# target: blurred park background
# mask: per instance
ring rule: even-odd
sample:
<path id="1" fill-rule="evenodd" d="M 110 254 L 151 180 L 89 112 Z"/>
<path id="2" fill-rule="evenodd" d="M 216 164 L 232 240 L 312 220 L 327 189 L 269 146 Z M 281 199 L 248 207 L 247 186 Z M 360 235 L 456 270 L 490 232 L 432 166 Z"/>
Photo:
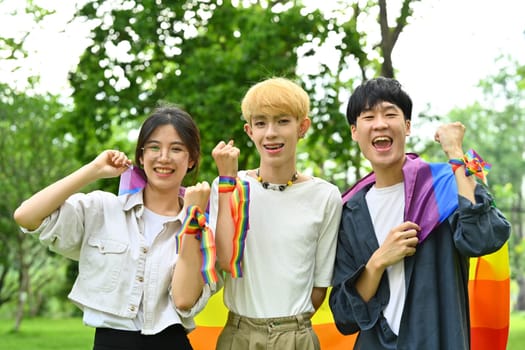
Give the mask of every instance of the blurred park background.
<path id="1" fill-rule="evenodd" d="M 104 148 L 119 148 L 132 156 L 138 126 L 153 108 L 163 103 L 177 104 L 189 112 L 199 124 L 202 136 L 202 164 L 198 179 L 211 182 L 217 173 L 210 154 L 217 141 L 232 139 L 242 148 L 239 168 L 254 168 L 258 163 L 256 152 L 243 130 L 239 101 L 250 85 L 270 76 L 285 76 L 300 82 L 310 95 L 312 128 L 299 145 L 299 169 L 333 182 L 343 191 L 370 170 L 350 137 L 344 113 L 349 94 L 358 83 L 380 75 L 399 79 L 415 102 L 410 149 L 428 160 L 445 161 L 432 136 L 438 123 L 459 120 L 467 126 L 465 148 L 473 148 L 492 165 L 488 184 L 498 206 L 514 225 L 509 243 L 511 274 L 511 350 L 525 343 L 525 247 L 524 236 L 525 110 L 525 22 L 521 15 L 525 7 L 519 0 L 488 1 L 390 0 L 349 1 L 253 0 L 74 0 L 65 2 L 48 0 L 0 0 L 0 187 L 4 191 L 0 213 L 0 349 L 33 349 L 20 339 L 40 339 L 58 349 L 89 349 L 93 330 L 81 326 L 80 312 L 66 298 L 76 274 L 76 264 L 46 251 L 34 237 L 22 236 L 11 215 L 23 199 L 94 158 Z M 82 346 L 53 343 L 53 324 L 59 337 L 65 330 Z M 117 192 L 118 179 L 103 180 L 86 190 L 97 188 Z"/>

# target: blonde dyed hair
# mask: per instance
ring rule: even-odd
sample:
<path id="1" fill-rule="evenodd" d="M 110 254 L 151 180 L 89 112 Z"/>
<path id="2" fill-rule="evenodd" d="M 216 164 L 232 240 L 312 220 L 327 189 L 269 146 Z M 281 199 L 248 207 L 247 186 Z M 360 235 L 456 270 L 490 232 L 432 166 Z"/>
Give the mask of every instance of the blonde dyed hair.
<path id="1" fill-rule="evenodd" d="M 248 91 L 244 97 L 241 104 L 242 113 L 245 120 L 250 124 L 253 116 L 262 115 L 272 116 L 279 115 L 287 115 L 295 117 L 300 121 L 304 120 L 308 116 L 310 109 L 310 100 L 308 95 L 302 87 L 288 79 L 279 77 L 273 77 L 253 85 Z"/>

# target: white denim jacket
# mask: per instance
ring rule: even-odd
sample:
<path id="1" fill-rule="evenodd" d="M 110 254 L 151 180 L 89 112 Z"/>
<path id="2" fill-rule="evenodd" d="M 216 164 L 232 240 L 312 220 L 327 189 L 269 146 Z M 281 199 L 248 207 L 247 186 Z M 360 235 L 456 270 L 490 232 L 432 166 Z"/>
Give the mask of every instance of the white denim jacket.
<path id="1" fill-rule="evenodd" d="M 177 259 L 175 234 L 180 229 L 183 213 L 165 224 L 163 228 L 149 248 L 143 235 L 144 228 L 143 217 L 144 208 L 142 191 L 129 195 L 116 196 L 110 192 L 96 191 L 87 194 L 80 193 L 72 195 L 59 209 L 46 218 L 39 228 L 33 231 L 22 230 L 27 233 L 39 235 L 39 240 L 51 250 L 68 258 L 78 261 L 79 273 L 69 295 L 70 299 L 82 309 L 84 306 L 120 317 L 134 319 L 136 315 L 143 295 L 143 309 L 144 313 L 143 334 L 156 334 L 171 325 L 180 322 L 189 331 L 195 327 L 193 317 L 204 308 L 210 296 L 221 287 L 216 285 L 205 285 L 202 295 L 190 311 L 177 310 L 170 295 L 172 273 Z"/>

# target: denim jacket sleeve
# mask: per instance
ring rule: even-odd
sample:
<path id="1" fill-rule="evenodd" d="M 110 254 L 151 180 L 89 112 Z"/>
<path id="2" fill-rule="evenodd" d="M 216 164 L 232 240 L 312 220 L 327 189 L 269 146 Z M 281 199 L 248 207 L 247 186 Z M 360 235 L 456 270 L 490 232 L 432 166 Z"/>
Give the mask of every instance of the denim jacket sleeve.
<path id="1" fill-rule="evenodd" d="M 369 233 L 374 231 L 365 203 L 352 204 L 347 202 L 343 210 L 337 245 L 336 260 L 334 270 L 333 287 L 329 299 L 329 304 L 334 317 L 335 323 L 339 331 L 344 334 L 351 334 L 359 331 L 373 328 L 381 316 L 381 311 L 388 302 L 389 294 L 389 289 L 386 275 L 382 278 L 376 295 L 366 303 L 355 289 L 355 283 L 363 271 L 367 262 L 372 254 L 378 247 L 377 238 Z"/>
<path id="2" fill-rule="evenodd" d="M 510 236 L 510 224 L 499 210 L 495 207 L 493 198 L 482 185 L 478 184 L 475 189 L 475 195 L 476 203 L 472 204 L 469 200 L 459 195 L 459 205 L 458 210 L 448 219 L 454 229 L 454 237 L 455 245 L 461 255 L 469 257 L 475 257 L 493 253 L 503 246 Z"/>

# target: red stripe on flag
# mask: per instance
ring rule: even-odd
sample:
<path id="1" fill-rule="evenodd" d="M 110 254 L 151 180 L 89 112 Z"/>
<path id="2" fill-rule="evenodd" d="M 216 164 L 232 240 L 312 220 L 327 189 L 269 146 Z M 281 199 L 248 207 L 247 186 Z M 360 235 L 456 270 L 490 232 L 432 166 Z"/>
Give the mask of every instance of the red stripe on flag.
<path id="1" fill-rule="evenodd" d="M 508 333 L 509 329 L 508 327 L 501 329 L 493 329 L 485 328 L 471 327 L 471 350 L 485 350 L 506 349 L 508 337 Z"/>

